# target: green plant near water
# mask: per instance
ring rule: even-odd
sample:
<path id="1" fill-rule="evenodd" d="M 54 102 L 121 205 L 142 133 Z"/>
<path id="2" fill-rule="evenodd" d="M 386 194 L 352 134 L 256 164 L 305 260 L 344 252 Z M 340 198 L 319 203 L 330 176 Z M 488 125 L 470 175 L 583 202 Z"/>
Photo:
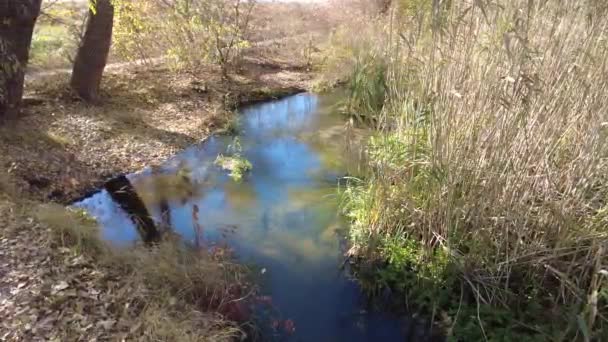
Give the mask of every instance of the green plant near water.
<path id="1" fill-rule="evenodd" d="M 354 255 L 383 260 L 386 265 L 372 272 L 373 286 L 398 288 L 408 304 L 423 308 L 434 320 L 443 322 L 450 337 L 456 340 L 602 340 L 608 338 L 608 220 L 608 145 L 607 50 L 605 41 L 608 30 L 607 6 L 602 2 L 479 1 L 472 4 L 462 1 L 433 2 L 428 6 L 413 6 L 411 1 L 400 1 L 384 36 L 392 37 L 388 43 L 379 38 L 385 53 L 372 55 L 379 65 L 386 65 L 384 102 L 381 110 L 369 111 L 380 130 L 367 147 L 371 174 L 365 181 L 354 181 L 342 193 L 342 209 L 353 222 L 350 234 Z M 355 96 L 366 94 L 369 83 L 355 82 L 350 84 L 358 89 Z"/>
<path id="2" fill-rule="evenodd" d="M 351 76 L 348 84 L 349 94 L 345 110 L 347 114 L 355 118 L 360 122 L 371 122 L 375 119 L 374 114 L 382 111 L 385 102 L 386 86 L 385 81 L 386 65 L 382 62 L 381 57 L 371 55 L 357 59 Z"/>
<path id="3" fill-rule="evenodd" d="M 218 155 L 215 161 L 215 164 L 226 170 L 230 171 L 229 176 L 237 182 L 241 182 L 246 173 L 252 170 L 252 165 L 247 159 L 242 156 L 242 148 L 240 143 L 240 139 L 236 137 L 231 145 L 229 145 L 228 152 L 232 154 L 230 156 Z"/>

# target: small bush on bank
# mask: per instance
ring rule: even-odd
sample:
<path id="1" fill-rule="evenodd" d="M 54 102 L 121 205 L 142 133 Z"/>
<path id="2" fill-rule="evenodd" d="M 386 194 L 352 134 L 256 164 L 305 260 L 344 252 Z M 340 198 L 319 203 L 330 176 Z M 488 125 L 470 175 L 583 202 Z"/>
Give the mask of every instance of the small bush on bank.
<path id="1" fill-rule="evenodd" d="M 32 41 L 30 52 L 31 56 L 30 59 L 33 66 L 38 67 L 50 68 L 57 67 L 65 67 L 69 65 L 72 51 L 75 50 L 76 46 L 66 26 L 47 24 L 39 24 L 36 28 Z"/>

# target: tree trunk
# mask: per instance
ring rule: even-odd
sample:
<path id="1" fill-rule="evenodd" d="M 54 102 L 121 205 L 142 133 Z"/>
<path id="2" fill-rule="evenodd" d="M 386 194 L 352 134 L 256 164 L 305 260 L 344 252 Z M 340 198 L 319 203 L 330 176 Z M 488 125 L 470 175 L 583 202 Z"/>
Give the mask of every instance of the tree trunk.
<path id="1" fill-rule="evenodd" d="M 74 63 L 71 81 L 71 86 L 82 99 L 89 102 L 95 102 L 98 98 L 98 94 L 104 69 L 106 65 L 111 44 L 114 10 L 110 0 L 96 0 L 96 11 L 90 11 L 85 33 L 82 40 Z"/>
<path id="2" fill-rule="evenodd" d="M 0 118 L 10 116 L 15 116 L 18 112 L 23 94 L 24 79 L 25 71 L 29 57 L 29 51 L 33 33 L 34 26 L 40 11 L 41 0 L 0 0 Z"/>

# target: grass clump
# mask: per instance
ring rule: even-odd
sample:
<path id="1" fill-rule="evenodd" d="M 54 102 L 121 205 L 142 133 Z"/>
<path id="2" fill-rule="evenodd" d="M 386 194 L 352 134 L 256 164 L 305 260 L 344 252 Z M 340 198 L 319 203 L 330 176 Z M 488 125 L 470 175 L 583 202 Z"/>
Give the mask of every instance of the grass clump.
<path id="1" fill-rule="evenodd" d="M 385 81 L 386 65 L 381 61 L 381 57 L 371 55 L 356 61 L 353 72 L 349 79 L 348 85 L 349 95 L 345 110 L 347 115 L 354 117 L 360 122 L 374 123 L 375 118 L 373 114 L 382 111 L 385 102 L 386 86 Z"/>
<path id="2" fill-rule="evenodd" d="M 234 181 L 240 182 L 246 173 L 252 169 L 251 163 L 246 159 L 240 156 L 235 155 L 233 156 L 227 156 L 219 155 L 216 159 L 215 164 L 226 170 L 230 171 L 229 175 Z"/>
<path id="3" fill-rule="evenodd" d="M 343 194 L 343 210 L 352 221 L 351 237 L 354 254 L 384 261 L 371 275 L 376 286 L 388 286 L 398 291 L 408 302 L 426 308 L 430 317 L 445 322 L 448 334 L 455 340 L 589 340 L 607 338 L 608 308 L 607 196 L 608 134 L 605 124 L 608 114 L 606 63 L 608 52 L 604 43 L 608 28 L 605 5 L 599 2 L 573 3 L 510 1 L 467 3 L 463 1 L 437 2 L 432 6 L 414 6 L 417 2 L 399 1 L 371 58 L 384 72 L 384 104 L 370 111 L 379 133 L 368 144 L 370 175 L 365 182 L 353 181 Z M 375 76 L 368 81 L 351 83 L 357 90 L 351 98 L 356 104 L 358 94 L 375 94 L 367 90 Z"/>

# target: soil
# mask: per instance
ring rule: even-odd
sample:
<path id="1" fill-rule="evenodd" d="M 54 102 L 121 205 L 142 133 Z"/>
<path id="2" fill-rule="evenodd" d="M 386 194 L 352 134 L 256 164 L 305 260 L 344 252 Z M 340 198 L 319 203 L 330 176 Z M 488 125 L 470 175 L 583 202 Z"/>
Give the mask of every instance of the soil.
<path id="1" fill-rule="evenodd" d="M 132 290 L 111 270 L 97 267 L 94 260 L 59 246 L 55 241 L 50 230 L 33 218 L 32 208 L 39 203 L 52 201 L 67 204 L 97 188 L 106 180 L 119 174 L 137 171 L 145 167 L 159 164 L 179 151 L 225 129 L 234 116 L 234 109 L 245 104 L 278 97 L 308 89 L 312 77 L 304 67 L 279 61 L 249 58 L 244 61 L 240 71 L 226 79 L 222 77 L 219 69 L 211 66 L 193 73 L 178 73 L 160 65 L 137 66 L 129 65 L 119 68 L 111 68 L 104 77 L 102 101 L 96 105 L 85 104 L 73 96 L 67 88 L 67 75 L 62 73 L 33 78 L 27 86 L 23 112 L 19 118 L 3 123 L 0 128 L 0 165 L 4 170 L 0 175 L 0 273 L 0 341 L 73 340 L 117 340 L 134 333 L 138 323 L 124 318 L 125 303 L 115 301 L 117 291 L 123 293 Z"/>

